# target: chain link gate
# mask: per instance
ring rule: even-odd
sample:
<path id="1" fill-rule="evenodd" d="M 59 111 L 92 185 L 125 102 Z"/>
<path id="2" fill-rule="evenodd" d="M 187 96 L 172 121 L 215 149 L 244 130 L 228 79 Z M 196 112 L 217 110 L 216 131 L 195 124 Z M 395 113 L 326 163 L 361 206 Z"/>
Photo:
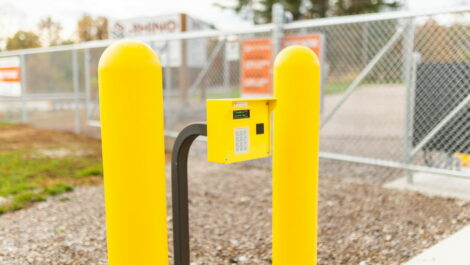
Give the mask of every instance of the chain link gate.
<path id="1" fill-rule="evenodd" d="M 408 174 L 410 181 L 414 170 L 458 177 L 470 177 L 467 160 L 469 151 L 470 51 L 470 6 L 446 10 L 423 12 L 398 12 L 309 20 L 278 25 L 268 24 L 234 32 L 206 31 L 180 34 L 144 40 L 157 51 L 164 67 L 165 118 L 167 135 L 173 136 L 189 122 L 202 121 L 205 116 L 205 100 L 209 98 L 240 97 L 242 67 L 240 58 L 229 58 L 226 45 L 241 45 L 246 40 L 266 38 L 279 45 L 279 38 L 317 33 L 324 37 L 323 86 L 320 174 L 324 176 L 355 178 L 366 178 L 370 182 L 380 184 L 396 177 Z M 23 94 L 19 97 L 0 97 L 0 119 L 15 122 L 23 122 L 46 128 L 69 130 L 99 136 L 99 124 L 97 70 L 98 58 L 111 41 L 89 43 L 0 53 L 0 57 L 20 56 Z M 205 64 L 196 66 L 171 65 L 171 42 L 188 42 L 188 56 L 198 52 L 195 41 L 203 41 L 205 49 Z M 183 75 L 187 82 L 181 82 Z"/>

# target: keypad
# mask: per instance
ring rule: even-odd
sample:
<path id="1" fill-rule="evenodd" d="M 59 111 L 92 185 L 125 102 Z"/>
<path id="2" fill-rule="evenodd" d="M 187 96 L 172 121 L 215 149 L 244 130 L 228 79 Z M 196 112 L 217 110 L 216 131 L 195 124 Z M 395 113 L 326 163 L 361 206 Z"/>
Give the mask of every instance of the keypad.
<path id="1" fill-rule="evenodd" d="M 235 153 L 239 154 L 242 153 L 246 153 L 248 152 L 249 144 L 249 128 L 247 127 L 243 127 L 239 128 L 235 128 Z"/>

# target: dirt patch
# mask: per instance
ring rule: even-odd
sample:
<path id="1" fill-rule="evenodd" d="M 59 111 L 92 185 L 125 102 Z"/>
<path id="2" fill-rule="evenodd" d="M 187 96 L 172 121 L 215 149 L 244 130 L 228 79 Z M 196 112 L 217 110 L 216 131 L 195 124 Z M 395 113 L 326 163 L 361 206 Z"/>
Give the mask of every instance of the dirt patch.
<path id="1" fill-rule="evenodd" d="M 95 151 L 100 150 L 101 144 L 99 139 L 89 137 L 68 132 L 55 131 L 35 128 L 28 125 L 11 124 L 11 125 L 0 127 L 0 152 L 11 151 L 21 149 L 51 148 L 55 147 L 72 146 L 78 146 L 89 148 Z"/>

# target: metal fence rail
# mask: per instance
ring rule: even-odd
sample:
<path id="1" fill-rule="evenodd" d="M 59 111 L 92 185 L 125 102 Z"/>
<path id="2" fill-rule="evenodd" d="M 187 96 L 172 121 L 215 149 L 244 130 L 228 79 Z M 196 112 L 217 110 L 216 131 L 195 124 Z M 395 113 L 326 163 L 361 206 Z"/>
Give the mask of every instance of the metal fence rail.
<path id="1" fill-rule="evenodd" d="M 367 177 L 373 182 L 381 183 L 391 178 L 408 174 L 410 182 L 414 172 L 434 173 L 458 177 L 470 177 L 470 169 L 462 159 L 469 151 L 470 133 L 470 6 L 450 9 L 418 12 L 399 12 L 310 20 L 284 24 L 276 18 L 275 23 L 237 31 L 223 32 L 214 30 L 162 36 L 142 39 L 157 51 L 164 67 L 165 122 L 167 134 L 173 136 L 188 123 L 205 120 L 205 102 L 206 98 L 239 97 L 240 93 L 242 68 L 240 59 L 228 59 L 227 45 L 257 38 L 269 38 L 280 49 L 280 38 L 305 34 L 321 33 L 324 37 L 323 66 L 323 85 L 321 144 L 321 174 L 337 177 Z M 113 41 L 96 41 L 72 45 L 15 51 L 0 53 L 0 57 L 20 56 L 21 60 L 22 95 L 18 97 L 0 97 L 0 119 L 15 122 L 23 122 L 46 128 L 67 130 L 99 136 L 99 117 L 97 75 L 98 60 L 102 52 Z M 204 63 L 182 66 L 173 62 L 172 48 L 176 42 L 186 46 L 188 56 L 204 54 Z"/>

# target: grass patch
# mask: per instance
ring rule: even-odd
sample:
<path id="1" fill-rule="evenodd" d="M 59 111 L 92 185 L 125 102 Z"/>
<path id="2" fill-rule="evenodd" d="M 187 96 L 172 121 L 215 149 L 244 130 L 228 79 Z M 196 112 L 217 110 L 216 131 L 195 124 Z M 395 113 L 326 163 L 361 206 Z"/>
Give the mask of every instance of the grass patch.
<path id="1" fill-rule="evenodd" d="M 0 121 L 0 128 L 9 127 L 13 125 L 10 123 Z"/>
<path id="2" fill-rule="evenodd" d="M 350 83 L 346 82 L 342 82 L 338 83 L 327 83 L 327 85 L 325 89 L 325 94 L 327 95 L 341 93 L 345 92 L 348 87 L 349 87 Z"/>
<path id="3" fill-rule="evenodd" d="M 31 205 L 36 202 L 46 201 L 46 197 L 44 194 L 32 192 L 24 192 L 14 197 L 7 203 L 0 205 L 0 214 L 6 213 L 7 212 L 19 210 L 27 207 Z"/>
<path id="4" fill-rule="evenodd" d="M 57 233 L 64 233 L 65 231 L 66 230 L 62 229 L 58 228 L 60 229 L 55 229 L 54 232 Z"/>
<path id="5" fill-rule="evenodd" d="M 73 187 L 69 185 L 62 183 L 56 183 L 56 184 L 46 187 L 43 189 L 43 193 L 49 195 L 55 195 L 64 194 L 62 193 L 73 191 Z"/>
<path id="6" fill-rule="evenodd" d="M 70 198 L 68 197 L 63 197 L 58 200 L 61 202 L 65 202 L 70 201 Z"/>
<path id="7" fill-rule="evenodd" d="M 26 204 L 36 202 L 46 201 L 46 197 L 44 195 L 37 193 L 29 192 L 25 192 L 15 197 L 14 196 L 13 203 L 20 204 Z"/>
<path id="8" fill-rule="evenodd" d="M 48 196 L 53 196 L 72 191 L 74 185 L 86 183 L 89 176 L 102 176 L 101 160 L 99 155 L 69 155 L 61 157 L 50 157 L 38 155 L 38 152 L 34 150 L 16 150 L 16 151 L 0 153 L 0 196 L 8 199 L 8 202 L 0 206 L 0 214 L 7 212 L 25 208 L 36 202 L 42 201 L 46 200 Z"/>
<path id="9" fill-rule="evenodd" d="M 99 164 L 95 164 L 87 167 L 81 170 L 79 170 L 76 172 L 76 176 L 81 177 L 100 176 L 104 175 L 103 174 L 102 164 L 100 162 Z"/>

